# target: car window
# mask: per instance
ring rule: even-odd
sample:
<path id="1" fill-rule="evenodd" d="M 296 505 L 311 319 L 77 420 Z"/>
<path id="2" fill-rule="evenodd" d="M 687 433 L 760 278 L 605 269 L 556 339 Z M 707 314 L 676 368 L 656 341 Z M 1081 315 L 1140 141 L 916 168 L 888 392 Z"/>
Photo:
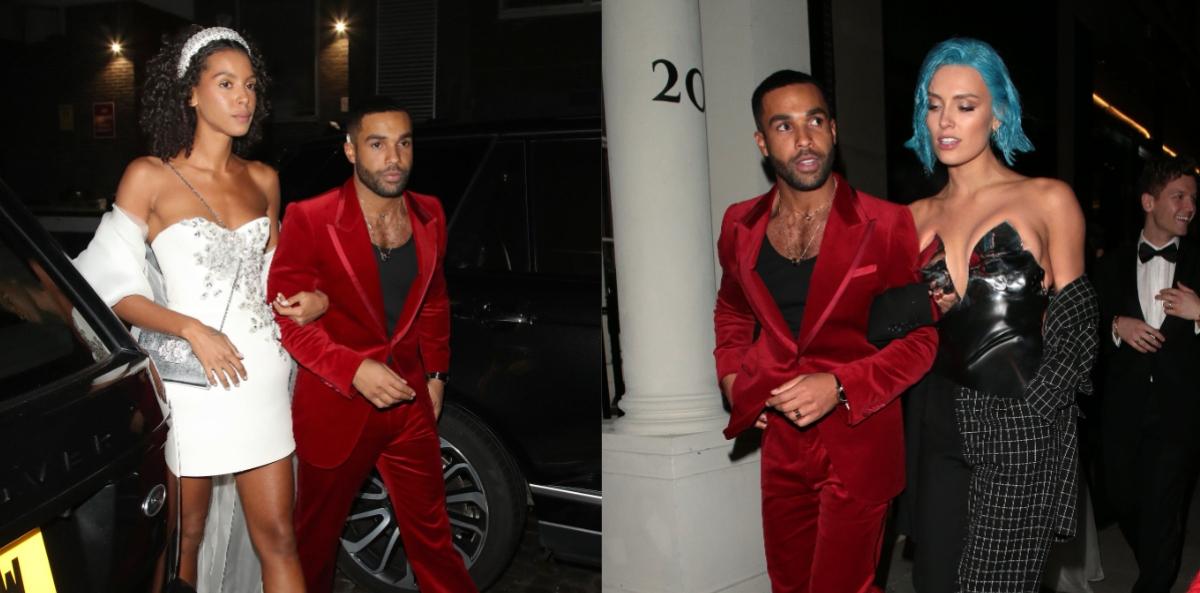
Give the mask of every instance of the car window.
<path id="1" fill-rule="evenodd" d="M 600 144 L 598 139 L 530 141 L 529 146 L 529 191 L 536 269 L 538 273 L 578 275 L 597 278 L 600 273 L 601 194 L 602 178 Z"/>
<path id="2" fill-rule="evenodd" d="M 281 187 L 281 194 L 285 214 L 287 204 L 318 195 L 332 188 L 341 186 L 352 173 L 353 169 L 344 154 L 342 144 L 326 140 L 299 150 L 294 154 L 288 156 L 281 167 L 279 176 Z"/>
<path id="3" fill-rule="evenodd" d="M 414 140 L 413 168 L 408 185 L 413 191 L 438 197 L 448 218 L 452 217 L 463 194 L 475 173 L 479 168 L 491 142 L 491 138 L 422 139 L 419 130 Z"/>
<path id="4" fill-rule="evenodd" d="M 107 357 L 109 352 L 89 323 L 82 316 L 25 242 L 7 227 L 0 230 L 0 352 L 5 353 L 0 358 L 0 397 L 11 397 L 22 394 L 90 367 L 99 359 Z"/>
<path id="5" fill-rule="evenodd" d="M 528 242 L 527 210 L 525 200 L 524 144 L 518 141 L 503 141 L 495 145 L 472 187 L 468 191 L 454 217 L 449 233 L 446 266 L 448 270 L 476 270 L 526 272 L 530 269 Z"/>

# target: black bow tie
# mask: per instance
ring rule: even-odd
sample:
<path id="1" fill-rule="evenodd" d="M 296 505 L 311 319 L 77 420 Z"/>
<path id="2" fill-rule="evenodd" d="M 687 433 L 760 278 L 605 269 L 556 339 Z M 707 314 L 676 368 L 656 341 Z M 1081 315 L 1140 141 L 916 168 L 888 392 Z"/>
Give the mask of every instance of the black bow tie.
<path id="1" fill-rule="evenodd" d="M 1171 263 L 1176 263 L 1178 252 L 1178 245 L 1173 243 L 1161 249 L 1155 249 L 1145 242 L 1140 242 L 1138 249 L 1138 254 L 1139 260 L 1143 263 L 1149 262 L 1152 259 L 1157 256 L 1161 257 Z"/>

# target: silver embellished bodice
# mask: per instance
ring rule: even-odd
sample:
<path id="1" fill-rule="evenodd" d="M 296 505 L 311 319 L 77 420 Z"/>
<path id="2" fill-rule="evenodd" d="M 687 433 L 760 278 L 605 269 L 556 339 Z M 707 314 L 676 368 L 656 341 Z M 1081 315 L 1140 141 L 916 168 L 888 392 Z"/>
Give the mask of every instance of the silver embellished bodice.
<path id="1" fill-rule="evenodd" d="M 257 334 L 278 342 L 278 330 L 265 296 L 266 259 L 263 251 L 269 238 L 269 218 L 261 217 L 250 221 L 235 229 L 227 229 L 205 218 L 196 217 L 179 221 L 162 230 L 151 244 L 155 257 L 162 272 L 168 308 L 189 315 L 214 328 L 221 327 L 224 316 L 225 332 Z"/>

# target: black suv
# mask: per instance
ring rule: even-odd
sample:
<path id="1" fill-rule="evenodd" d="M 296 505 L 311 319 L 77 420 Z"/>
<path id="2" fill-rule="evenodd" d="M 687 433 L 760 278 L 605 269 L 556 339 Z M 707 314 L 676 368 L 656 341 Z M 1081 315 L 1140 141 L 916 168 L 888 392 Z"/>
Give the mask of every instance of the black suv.
<path id="1" fill-rule="evenodd" d="M 147 360 L 122 324 L 75 270 L 60 248 L 0 181 L 0 509 L 0 591 L 106 592 L 147 590 L 166 537 L 166 470 L 162 450 L 167 430 Z"/>
<path id="2" fill-rule="evenodd" d="M 604 404 L 601 323 L 601 262 L 602 155 L 598 120 L 565 123 L 509 124 L 505 128 L 417 127 L 411 189 L 440 197 L 448 217 L 447 283 L 451 302 L 451 378 L 439 427 L 449 514 L 455 542 L 479 586 L 491 585 L 508 566 L 524 527 L 527 506 L 532 503 L 542 544 L 559 558 L 598 566 L 600 555 L 600 421 Z M 374 474 L 365 484 L 346 522 L 339 565 L 357 584 L 375 592 L 415 591 L 383 484 Z M 353 175 L 338 134 L 294 148 L 278 161 L 284 204 L 319 194 Z"/>

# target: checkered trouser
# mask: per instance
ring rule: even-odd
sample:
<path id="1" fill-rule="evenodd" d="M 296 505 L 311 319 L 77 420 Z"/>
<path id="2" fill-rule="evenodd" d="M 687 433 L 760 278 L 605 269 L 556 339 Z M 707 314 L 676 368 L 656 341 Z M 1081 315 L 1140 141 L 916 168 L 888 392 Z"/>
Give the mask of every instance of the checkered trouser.
<path id="1" fill-rule="evenodd" d="M 1095 292 L 1085 277 L 1079 277 L 1051 299 L 1043 326 L 1044 349 L 1037 373 L 1020 398 L 1002 397 L 960 386 L 956 399 L 956 420 L 963 437 L 964 457 L 972 469 L 969 484 L 967 537 L 959 566 L 960 589 L 964 593 L 1038 593 L 1050 544 L 1071 537 L 1075 533 L 1078 450 L 1076 394 L 1093 391 L 1087 377 L 1096 359 L 1098 314 Z"/>
<path id="2" fill-rule="evenodd" d="M 965 440 L 972 441 L 971 427 L 986 423 L 989 437 L 983 447 L 967 445 L 963 453 L 971 468 L 969 487 L 967 535 L 958 570 L 961 593 L 1038 593 L 1048 551 L 1055 538 L 1055 526 L 1058 522 L 1057 496 L 1062 487 L 1056 450 L 1056 426 L 1039 415 L 1023 400 L 999 397 L 966 388 L 959 388 L 958 409 Z M 973 417 L 973 421 L 963 423 L 963 416 Z"/>

